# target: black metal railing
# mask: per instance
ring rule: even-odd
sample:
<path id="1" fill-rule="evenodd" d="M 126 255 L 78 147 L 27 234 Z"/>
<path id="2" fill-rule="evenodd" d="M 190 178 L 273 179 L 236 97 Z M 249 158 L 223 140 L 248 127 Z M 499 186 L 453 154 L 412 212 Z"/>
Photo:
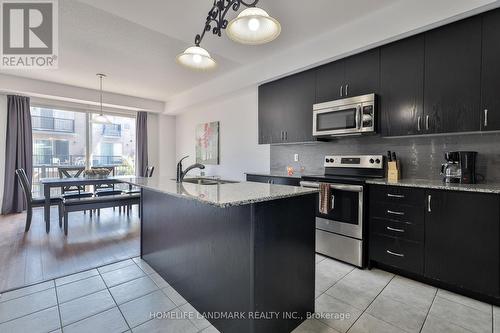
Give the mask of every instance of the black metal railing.
<path id="1" fill-rule="evenodd" d="M 55 166 L 53 165 L 60 166 L 76 165 L 80 166 L 85 165 L 85 155 L 76 155 L 54 154 L 42 154 L 40 155 L 33 155 L 33 164 L 36 165 Z"/>
<path id="2" fill-rule="evenodd" d="M 92 165 L 95 166 L 106 166 L 121 165 L 123 162 L 123 158 L 122 156 L 118 156 L 98 155 L 93 155 L 92 158 Z"/>
<path id="3" fill-rule="evenodd" d="M 103 136 L 120 137 L 121 135 L 121 124 L 104 124 L 102 128 L 102 134 Z"/>
<path id="4" fill-rule="evenodd" d="M 69 119 L 50 117 L 32 115 L 32 126 L 33 130 L 40 131 L 46 131 L 68 133 L 75 133 L 75 125 L 73 119 Z"/>

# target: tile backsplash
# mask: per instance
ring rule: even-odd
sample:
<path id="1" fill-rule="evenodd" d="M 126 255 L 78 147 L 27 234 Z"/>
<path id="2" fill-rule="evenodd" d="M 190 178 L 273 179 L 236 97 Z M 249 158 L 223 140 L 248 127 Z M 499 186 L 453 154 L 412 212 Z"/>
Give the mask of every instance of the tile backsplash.
<path id="1" fill-rule="evenodd" d="M 297 144 L 271 145 L 271 172 L 285 173 L 287 166 L 292 166 L 298 174 L 302 166 L 305 173 L 310 175 L 323 173 L 323 160 L 325 155 L 346 154 L 379 154 L 386 155 L 387 150 L 395 151 L 402 164 L 403 178 L 413 178 L 440 179 L 440 167 L 444 160 L 444 153 L 448 151 L 478 151 L 477 173 L 484 176 L 487 182 L 500 182 L 500 133 L 489 133 L 485 134 L 446 135 L 442 136 L 420 136 L 401 138 L 384 138 L 377 136 L 371 136 L 338 138 L 328 142 L 320 142 Z M 299 154 L 299 162 L 294 162 L 294 154 Z"/>

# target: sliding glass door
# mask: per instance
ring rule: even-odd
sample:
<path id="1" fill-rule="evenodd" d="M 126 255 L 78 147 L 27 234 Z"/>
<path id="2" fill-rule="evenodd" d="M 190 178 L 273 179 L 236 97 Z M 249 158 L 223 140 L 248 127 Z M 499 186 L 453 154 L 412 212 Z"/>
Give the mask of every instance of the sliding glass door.
<path id="1" fill-rule="evenodd" d="M 115 175 L 131 175 L 135 174 L 136 127 L 135 118 L 112 115 L 106 115 L 110 122 L 109 124 L 96 123 L 91 122 L 91 165 L 95 167 L 104 166 L 109 167 L 113 167 Z"/>
<path id="2" fill-rule="evenodd" d="M 38 107 L 31 107 L 33 134 L 33 192 L 34 197 L 43 195 L 43 190 L 40 183 L 41 178 L 59 178 L 59 168 L 70 167 L 79 167 L 86 168 L 104 166 L 113 167 L 115 175 L 133 175 L 135 171 L 135 117 L 108 115 L 109 124 L 99 124 L 91 122 L 95 114 L 90 113 Z"/>

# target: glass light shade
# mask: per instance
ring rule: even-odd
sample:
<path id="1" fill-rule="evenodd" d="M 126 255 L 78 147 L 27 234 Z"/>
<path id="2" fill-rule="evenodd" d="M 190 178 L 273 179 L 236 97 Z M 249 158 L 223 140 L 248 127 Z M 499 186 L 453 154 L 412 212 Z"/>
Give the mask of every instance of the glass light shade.
<path id="1" fill-rule="evenodd" d="M 109 118 L 105 115 L 101 113 L 101 114 L 98 115 L 93 117 L 92 122 L 98 124 L 112 124 L 112 123 Z"/>
<path id="2" fill-rule="evenodd" d="M 206 50 L 198 46 L 194 46 L 188 48 L 182 53 L 177 56 L 177 62 L 183 65 L 192 69 L 199 70 L 209 70 L 217 66 L 215 61 Z"/>
<path id="3" fill-rule="evenodd" d="M 234 19 L 229 22 L 227 29 L 227 35 L 234 41 L 244 44 L 254 45 L 267 43 L 270 42 L 278 37 L 281 31 L 281 26 L 279 22 L 262 9 L 255 7 L 251 7 L 244 10 Z"/>

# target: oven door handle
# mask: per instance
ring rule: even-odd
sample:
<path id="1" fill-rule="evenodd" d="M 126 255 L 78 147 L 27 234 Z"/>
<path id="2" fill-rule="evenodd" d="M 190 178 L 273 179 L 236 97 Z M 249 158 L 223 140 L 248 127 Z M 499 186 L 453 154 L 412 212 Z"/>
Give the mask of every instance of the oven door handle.
<path id="1" fill-rule="evenodd" d="M 332 189 L 345 191 L 354 192 L 363 192 L 363 186 L 359 185 L 355 185 L 337 184 L 330 184 L 330 188 Z M 300 184 L 302 187 L 315 188 L 319 188 L 319 183 L 316 182 L 302 181 L 301 180 Z"/>

